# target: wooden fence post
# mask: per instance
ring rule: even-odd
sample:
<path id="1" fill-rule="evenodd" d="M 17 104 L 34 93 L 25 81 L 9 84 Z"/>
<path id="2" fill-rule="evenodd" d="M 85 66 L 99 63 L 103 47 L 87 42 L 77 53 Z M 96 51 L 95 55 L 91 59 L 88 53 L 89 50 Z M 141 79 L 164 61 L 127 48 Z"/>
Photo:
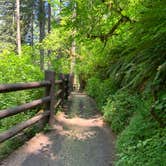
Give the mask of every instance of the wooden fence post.
<path id="1" fill-rule="evenodd" d="M 55 97 L 55 91 L 54 93 L 55 85 L 55 73 L 56 72 L 47 70 L 46 72 L 45 70 L 45 79 L 46 81 L 50 81 L 51 85 L 46 88 L 46 94 L 44 95 L 49 96 L 50 96 L 51 100 L 50 98 L 50 102 L 47 103 L 45 107 L 46 111 L 48 110 L 50 111 L 49 122 L 50 126 L 53 126 L 54 122 L 54 113 Z"/>
<path id="2" fill-rule="evenodd" d="M 63 73 L 60 78 L 62 81 L 63 82 L 59 85 L 59 89 L 63 90 L 62 91 L 60 96 L 62 100 L 61 103 L 61 104 L 63 108 L 64 100 L 64 84 Z"/>
<path id="3" fill-rule="evenodd" d="M 67 100 L 69 95 L 68 81 L 68 79 L 67 75 L 65 75 L 64 80 L 64 99 Z"/>

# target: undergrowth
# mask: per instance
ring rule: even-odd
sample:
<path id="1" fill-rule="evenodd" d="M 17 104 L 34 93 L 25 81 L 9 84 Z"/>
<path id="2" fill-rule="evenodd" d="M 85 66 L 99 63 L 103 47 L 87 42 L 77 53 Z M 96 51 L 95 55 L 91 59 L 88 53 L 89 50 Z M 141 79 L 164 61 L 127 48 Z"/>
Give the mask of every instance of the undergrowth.
<path id="1" fill-rule="evenodd" d="M 137 108 L 140 103 L 140 99 L 138 95 L 136 95 L 128 96 L 130 95 L 129 92 L 125 91 L 119 91 L 113 95 L 110 95 L 105 106 L 103 106 L 103 111 L 104 119 L 111 125 L 113 130 L 115 133 L 119 133 L 122 132 L 129 123 L 131 118 L 136 111 Z"/>
<path id="2" fill-rule="evenodd" d="M 7 51 L 3 51 L 5 52 L 0 53 L 0 84 L 5 84 L 25 82 L 34 82 L 43 80 L 43 75 L 38 66 L 36 66 L 30 56 L 28 55 L 23 54 L 22 56 L 19 56 L 12 52 Z M 43 96 L 43 92 L 42 88 L 37 90 L 26 90 L 17 92 L 3 93 L 0 94 L 0 110 L 4 111 L 2 110 L 9 108 L 15 107 L 25 103 L 27 103 L 40 98 Z M 4 142 L 4 143 L 0 144 L 0 159 L 1 159 L 6 156 L 10 153 L 15 149 L 21 145 L 29 138 L 33 135 L 35 134 L 38 129 L 35 127 L 25 131 L 25 135 L 23 137 L 19 138 L 20 137 L 15 137 Z M 29 110 L 25 112 L 9 117 L 0 120 L 0 133 L 4 132 L 5 131 L 18 124 L 19 123 L 31 118 L 31 117 L 35 115 L 38 110 L 42 108 L 38 107 L 37 109 Z"/>
<path id="3" fill-rule="evenodd" d="M 35 136 L 35 134 L 43 130 L 43 127 L 39 125 L 35 125 L 25 130 L 16 136 L 0 144 L 0 160 L 1 160 L 7 157 L 8 155 L 21 146 L 27 141 L 34 136 Z M 45 132 L 45 127 L 44 130 Z"/>
<path id="4" fill-rule="evenodd" d="M 166 145 L 166 128 L 161 126 L 162 121 L 165 127 L 166 118 L 165 117 L 166 111 L 166 107 L 165 102 L 166 100 L 164 91 L 159 96 L 155 103 L 149 91 L 145 93 L 137 93 L 126 89 L 122 89 L 110 94 L 105 97 L 101 91 L 103 82 L 97 83 L 92 84 L 91 79 L 87 87 L 88 94 L 94 97 L 98 102 L 103 104 L 102 111 L 104 118 L 110 125 L 112 129 L 117 135 L 116 147 L 117 151 L 117 159 L 115 162 L 115 166 L 161 166 L 166 166 L 166 153 L 165 149 Z M 152 107 L 154 109 L 156 117 L 154 117 L 151 112 Z M 98 85 L 98 90 L 94 91 L 96 85 Z M 158 122 L 155 118 L 158 117 Z"/>

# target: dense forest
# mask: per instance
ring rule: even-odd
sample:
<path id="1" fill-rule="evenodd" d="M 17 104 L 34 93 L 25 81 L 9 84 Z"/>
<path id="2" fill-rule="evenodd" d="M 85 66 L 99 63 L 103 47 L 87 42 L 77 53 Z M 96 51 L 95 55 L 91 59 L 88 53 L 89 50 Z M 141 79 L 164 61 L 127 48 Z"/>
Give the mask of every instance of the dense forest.
<path id="1" fill-rule="evenodd" d="M 116 146 L 117 158 L 115 164 L 117 166 L 166 166 L 166 58 L 166 4 L 165 0 L 77 0 L 50 0 L 46 1 L 40 0 L 0 0 L 0 84 L 43 80 L 43 71 L 47 69 L 55 70 L 58 73 L 69 73 L 71 77 L 74 76 L 80 85 L 80 90 L 85 92 L 96 100 L 99 109 L 117 137 Z M 6 94 L 0 94 L 0 110 L 29 101 L 39 96 L 44 92 L 35 90 L 31 94 L 30 90 L 21 92 Z M 15 124 L 33 115 L 35 111 L 28 113 L 23 113 L 0 121 L 0 133 Z M 9 151 L 11 144 L 6 143 L 7 149 L 0 153 L 1 155 Z"/>

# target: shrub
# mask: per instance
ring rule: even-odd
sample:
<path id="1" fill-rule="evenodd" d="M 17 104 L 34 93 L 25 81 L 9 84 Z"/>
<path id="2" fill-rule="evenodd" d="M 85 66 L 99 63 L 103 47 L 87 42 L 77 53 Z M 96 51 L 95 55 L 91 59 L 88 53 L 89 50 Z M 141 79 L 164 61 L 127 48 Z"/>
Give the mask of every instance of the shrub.
<path id="1" fill-rule="evenodd" d="M 125 129 L 119 136 L 116 144 L 118 153 L 118 159 L 116 163 L 116 166 L 134 166 L 132 165 L 138 166 L 142 165 L 147 166 L 162 166 L 166 165 L 166 156 L 165 149 L 164 149 L 166 145 L 166 129 L 160 128 L 158 123 L 153 119 L 152 118 L 149 112 L 150 107 L 149 107 L 147 103 L 145 102 L 144 108 L 140 108 L 138 112 L 134 115 L 129 124 Z"/>
<path id="2" fill-rule="evenodd" d="M 12 52 L 4 51 L 4 52 L 0 54 L 0 84 L 4 84 L 22 82 L 27 82 L 38 81 L 43 79 L 43 75 L 38 66 L 37 66 L 31 61 L 31 57 L 23 54 L 22 56 L 18 56 L 16 55 Z M 26 103 L 38 98 L 41 98 L 42 92 L 40 89 L 38 90 L 29 90 L 17 92 L 15 92 L 0 94 L 0 110 L 7 108 L 16 106 L 21 104 Z M 28 111 L 30 112 L 23 113 L 7 118 L 4 119 L 0 121 L 0 132 L 1 132 L 18 123 L 34 115 L 34 111 Z"/>
<path id="3" fill-rule="evenodd" d="M 128 125 L 131 118 L 133 114 L 136 110 L 140 101 L 139 97 L 136 95 L 131 95 L 129 92 L 120 90 L 121 91 L 117 91 L 114 95 L 110 95 L 105 106 L 103 107 L 104 119 L 110 124 L 112 128 L 115 133 L 119 133 Z"/>
<path id="4" fill-rule="evenodd" d="M 5 84 L 23 82 L 30 82 L 43 80 L 43 75 L 38 66 L 32 62 L 31 57 L 27 54 L 29 53 L 23 51 L 23 52 L 22 56 L 15 55 L 15 53 L 6 50 L 2 53 L 0 53 L 0 84 Z M 0 110 L 7 108 L 16 106 L 25 103 L 29 102 L 33 100 L 41 97 L 43 93 L 41 89 L 37 89 L 39 90 L 29 90 L 0 94 Z M 23 113 L 18 114 L 14 116 L 9 117 L 2 120 L 0 120 L 0 133 L 19 123 L 28 119 L 33 116 L 36 112 L 36 110 L 30 110 L 30 111 Z M 8 140 L 1 144 L 0 145 L 0 159 L 1 159 L 5 156 L 10 153 L 15 149 L 22 145 L 25 140 L 23 139 L 25 138 L 19 138 L 19 139 L 14 137 L 14 138 Z M 33 130 L 26 130 L 29 139 L 30 135 L 34 135 L 34 128 L 31 129 Z"/>
<path id="5" fill-rule="evenodd" d="M 110 94 L 110 93 L 114 93 L 115 89 L 116 89 L 112 81 L 110 80 L 112 79 L 102 80 L 98 79 L 100 78 L 93 77 L 89 79 L 88 79 L 87 83 L 86 90 L 88 94 L 89 95 L 95 99 L 99 108 L 101 109 L 102 107 L 105 103 L 107 98 Z"/>

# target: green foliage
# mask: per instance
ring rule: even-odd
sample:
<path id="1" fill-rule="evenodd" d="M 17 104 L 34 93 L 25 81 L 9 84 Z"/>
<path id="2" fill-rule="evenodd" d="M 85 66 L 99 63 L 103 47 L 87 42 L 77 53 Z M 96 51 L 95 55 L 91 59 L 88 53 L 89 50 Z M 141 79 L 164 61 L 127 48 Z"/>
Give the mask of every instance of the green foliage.
<path id="1" fill-rule="evenodd" d="M 0 54 L 0 65 L 1 63 L 0 70 L 0 82 L 1 84 L 5 84 L 23 82 L 30 82 L 43 80 L 43 75 L 38 67 L 32 62 L 31 57 L 25 54 L 21 55 L 20 57 L 11 52 L 5 51 L 4 52 Z M 29 90 L 25 91 L 15 92 L 0 94 L 0 110 L 7 108 L 13 107 L 21 104 L 26 103 L 38 98 L 42 98 L 41 97 L 43 93 L 40 89 L 38 90 Z M 7 118 L 4 119 L 0 121 L 0 132 L 1 132 L 7 129 L 20 122 L 29 118 L 34 115 L 35 111 L 28 111 L 30 112 L 23 113 Z"/>
<path id="2" fill-rule="evenodd" d="M 161 94 L 159 99 L 156 101 L 152 107 L 153 107 L 153 110 L 156 115 L 158 118 L 160 125 L 161 125 L 165 126 L 166 124 L 166 120 L 165 122 L 166 118 L 166 93 L 162 93 L 164 94 Z"/>
<path id="3" fill-rule="evenodd" d="M 33 126 L 27 129 L 19 135 L 15 137 L 11 138 L 8 140 L 0 144 L 0 160 L 5 158 L 6 157 L 15 150 L 21 146 L 28 140 L 34 136 L 35 136 L 36 133 L 41 131 L 43 129 L 41 128 L 37 125 L 36 125 L 34 126 Z"/>
<path id="4" fill-rule="evenodd" d="M 67 31 L 63 28 L 59 27 L 56 27 L 49 33 L 43 41 L 43 42 L 38 44 L 39 48 L 40 48 L 51 51 L 50 52 L 49 55 L 45 58 L 45 62 L 49 63 L 50 69 L 52 69 L 56 71 L 56 73 L 69 73 L 70 67 L 70 59 L 69 55 L 71 42 L 70 35 L 71 31 Z"/>
<path id="5" fill-rule="evenodd" d="M 103 81 L 98 78 L 93 77 L 89 79 L 88 78 L 86 89 L 87 93 L 96 100 L 99 108 L 103 108 L 102 107 L 106 101 L 107 97 L 112 93 L 115 91 L 115 87 L 113 87 L 113 84 L 110 79 L 106 80 Z"/>
<path id="6" fill-rule="evenodd" d="M 35 66 L 32 61 L 31 56 L 28 56 L 27 53 L 25 55 L 19 56 L 16 55 L 12 52 L 8 52 L 7 50 L 0 54 L 0 64 L 1 62 L 0 71 L 0 76 L 1 74 L 0 81 L 2 83 L 9 83 L 20 82 L 37 81 L 42 79 L 43 77 L 43 76 L 39 68 L 40 67 Z"/>
<path id="7" fill-rule="evenodd" d="M 57 50 L 61 49 L 61 51 L 66 51 L 64 50 L 66 46 L 66 50 L 68 46 L 69 47 L 70 40 L 69 39 L 71 32 L 72 31 L 67 31 L 63 28 L 59 27 L 57 27 L 53 29 L 46 37 L 43 41 L 41 47 L 44 47 L 42 48 L 54 51 L 59 51 Z"/>
<path id="8" fill-rule="evenodd" d="M 70 62 L 68 56 L 63 55 L 63 57 L 55 59 L 51 61 L 52 63 L 52 68 L 51 66 L 52 70 L 53 70 L 57 72 L 58 73 L 68 74 L 70 70 Z"/>
<path id="9" fill-rule="evenodd" d="M 160 82 L 164 83 L 165 77 L 165 45 L 165 36 L 166 32 L 164 27 L 166 26 L 165 12 L 165 8 L 161 7 L 165 4 L 164 0 L 160 1 L 134 1 L 130 1 L 105 1 L 105 4 L 98 2 L 100 1 L 92 2 L 79 2 L 81 6 L 78 7 L 79 12 L 83 10 L 88 10 L 87 14 L 78 13 L 85 22 L 84 26 L 78 26 L 82 23 L 77 22 L 77 32 L 80 36 L 78 38 L 80 56 L 77 64 L 79 73 L 83 74 L 86 79 L 94 75 L 103 80 L 111 78 L 119 89 L 124 87 L 136 90 L 143 91 L 151 86 L 154 80 L 161 67 L 162 69 L 162 74 L 160 74 Z M 117 22 L 118 19 L 125 15 L 131 20 L 119 25 L 109 38 L 107 36 L 109 35 L 108 31 L 112 29 Z M 103 37 L 107 37 L 105 42 Z M 88 3 L 90 7 L 87 8 Z M 98 20 L 95 22 L 94 18 Z"/>
<path id="10" fill-rule="evenodd" d="M 39 68 L 34 63 L 32 58 L 31 60 L 31 56 L 33 51 L 30 47 L 24 47 L 23 49 L 22 56 L 19 56 L 14 53 L 7 50 L 4 50 L 0 55 L 0 84 L 18 83 L 21 82 L 30 82 L 39 81 L 43 80 L 43 75 Z M 23 91 L 0 94 L 0 110 L 8 108 L 17 106 L 31 101 L 40 98 L 43 94 L 43 90 L 39 89 L 40 90 L 27 90 Z M 8 129 L 19 123 L 28 119 L 35 115 L 36 111 L 37 110 L 30 110 L 25 113 L 22 113 L 0 120 L 0 133 L 3 132 Z M 14 138 L 4 142 L 4 143 L 0 145 L 0 159 L 10 153 L 21 145 L 27 140 L 25 138 Z M 34 135 L 34 132 L 35 128 L 32 129 L 25 132 L 27 132 L 27 136 L 29 139 L 31 135 Z"/>
<path id="11" fill-rule="evenodd" d="M 166 141 L 165 143 L 166 134 L 166 130 L 159 127 L 158 123 L 153 120 L 149 114 L 149 107 L 147 108 L 145 107 L 142 111 L 145 113 L 143 114 L 139 113 L 135 114 L 133 118 L 131 120 L 129 125 L 119 136 L 117 141 L 118 159 L 116 163 L 117 166 L 130 166 L 135 165 L 156 166 L 154 165 L 164 166 L 166 163 L 166 156 L 165 149 Z"/>
<path id="12" fill-rule="evenodd" d="M 136 111 L 138 106 L 140 102 L 140 100 L 138 96 L 130 94 L 129 92 L 125 91 L 118 91 L 113 95 L 109 96 L 109 97 L 106 104 L 103 108 L 104 118 L 106 121 L 110 123 L 112 128 L 115 133 L 119 133 L 122 132 L 129 123 L 131 118 Z"/>
<path id="13" fill-rule="evenodd" d="M 18 139 L 14 138 L 11 140 L 9 140 L 4 143 L 0 145 L 0 150 L 1 148 L 0 153 L 0 159 L 2 159 L 12 152 L 15 148 L 16 149 L 23 144 L 24 140 L 23 142 L 23 139 Z"/>

